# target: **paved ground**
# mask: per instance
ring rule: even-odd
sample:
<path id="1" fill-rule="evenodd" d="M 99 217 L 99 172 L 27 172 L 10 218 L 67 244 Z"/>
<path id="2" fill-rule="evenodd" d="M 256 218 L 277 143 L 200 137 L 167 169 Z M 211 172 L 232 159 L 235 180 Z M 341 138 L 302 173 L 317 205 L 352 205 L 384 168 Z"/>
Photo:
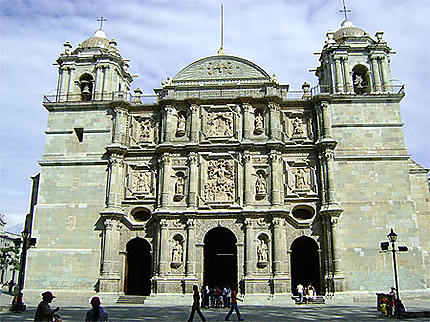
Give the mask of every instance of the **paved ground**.
<path id="1" fill-rule="evenodd" d="M 359 305 L 307 305 L 278 307 L 272 306 L 268 307 L 262 306 L 240 306 L 240 310 L 245 321 L 309 321 L 320 320 L 324 321 L 349 320 L 369 321 L 374 320 L 385 320 L 375 308 L 375 303 L 367 303 Z M 109 321 L 187 321 L 190 311 L 190 307 L 172 306 L 164 306 L 117 305 L 104 307 L 109 311 Z M 69 306 L 63 306 L 59 312 L 62 317 L 63 321 L 84 321 L 86 312 L 90 308 L 86 307 Z M 26 312 L 18 314 L 9 312 L 0 313 L 0 321 L 33 321 L 35 310 L 35 306 L 29 306 Z M 203 309 L 202 311 L 208 321 L 223 321 L 228 309 Z M 406 303 L 406 306 L 409 311 L 414 310 L 419 311 L 429 307 L 429 303 L 421 302 Z M 0 296 L 0 303 L 6 304 L 11 297 L 4 294 Z M 429 321 L 428 317 L 419 319 L 412 319 L 415 321 Z M 236 315 L 231 315 L 230 320 L 237 320 Z M 54 299 L 51 307 L 57 307 Z M 194 320 L 199 321 L 198 316 L 194 316 Z"/>

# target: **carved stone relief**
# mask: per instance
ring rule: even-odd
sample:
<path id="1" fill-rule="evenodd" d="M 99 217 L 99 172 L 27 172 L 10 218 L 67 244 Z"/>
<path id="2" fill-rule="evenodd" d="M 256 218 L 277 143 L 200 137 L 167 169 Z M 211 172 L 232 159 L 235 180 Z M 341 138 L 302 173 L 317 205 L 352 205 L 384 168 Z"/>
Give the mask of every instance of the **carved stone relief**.
<path id="1" fill-rule="evenodd" d="M 137 170 L 133 172 L 133 191 L 139 193 L 151 193 L 152 191 L 152 174 L 150 170 Z"/>
<path id="2" fill-rule="evenodd" d="M 204 199 L 208 202 L 230 202 L 235 200 L 235 171 L 234 160 L 229 160 L 220 159 L 216 160 L 212 160 L 208 161 L 206 182 L 204 186 Z"/>
<path id="3" fill-rule="evenodd" d="M 222 111 L 224 112 L 209 112 L 207 115 L 207 135 L 210 137 L 229 137 L 233 136 L 233 112 L 228 112 Z"/>
<path id="4" fill-rule="evenodd" d="M 295 188 L 299 190 L 306 190 L 310 188 L 309 175 L 309 170 L 304 168 L 297 168 L 294 173 L 295 179 Z"/>
<path id="5" fill-rule="evenodd" d="M 295 117 L 295 118 L 291 120 L 291 136 L 294 137 L 303 137 L 305 136 L 305 132 L 304 128 L 303 121 L 297 117 Z"/>

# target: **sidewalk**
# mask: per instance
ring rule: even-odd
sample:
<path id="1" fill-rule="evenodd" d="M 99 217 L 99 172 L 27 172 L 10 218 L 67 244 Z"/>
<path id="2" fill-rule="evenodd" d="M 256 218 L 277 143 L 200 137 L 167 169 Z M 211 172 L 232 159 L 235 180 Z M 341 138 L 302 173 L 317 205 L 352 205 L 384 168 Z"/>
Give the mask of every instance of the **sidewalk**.
<path id="1" fill-rule="evenodd" d="M 375 303 L 362 303 L 359 305 L 346 305 L 330 304 L 322 305 L 312 304 L 308 305 L 268 306 L 259 306 L 239 305 L 239 308 L 245 321 L 270 321 L 274 322 L 283 321 L 298 321 L 305 320 L 309 321 L 318 320 L 326 321 L 343 320 L 355 320 L 360 321 L 387 320 L 376 309 L 376 300 Z M 109 321 L 185 321 L 189 318 L 190 307 L 186 306 L 161 306 L 139 305 L 111 305 L 105 307 L 109 313 Z M 51 307 L 55 308 L 57 306 L 61 307 L 59 313 L 64 321 L 84 321 L 86 312 L 90 307 L 68 305 L 65 303 L 59 303 L 54 299 Z M 35 310 L 35 305 L 28 305 L 26 312 L 20 313 L 4 312 L 0 313 L 0 321 L 33 321 Z M 208 321 L 223 321 L 228 309 L 217 308 L 201 309 Z M 405 302 L 407 311 L 428 310 L 429 305 L 428 301 L 416 301 L 412 302 Z M 7 294 L 1 294 L 0 299 L 0 305 L 9 305 L 12 300 L 11 296 Z M 412 319 L 404 319 L 402 320 L 421 321 L 429 321 L 429 318 L 416 318 Z M 233 313 L 229 320 L 237 320 L 237 316 Z M 195 321 L 199 321 L 199 317 L 195 316 Z"/>

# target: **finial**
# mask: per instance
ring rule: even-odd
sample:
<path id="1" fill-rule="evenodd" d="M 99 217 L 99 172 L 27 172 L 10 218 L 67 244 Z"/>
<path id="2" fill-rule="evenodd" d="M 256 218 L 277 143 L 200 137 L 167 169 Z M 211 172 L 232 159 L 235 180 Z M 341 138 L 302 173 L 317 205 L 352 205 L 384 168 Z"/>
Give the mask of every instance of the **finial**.
<path id="1" fill-rule="evenodd" d="M 345 17 L 345 20 L 348 20 L 347 13 L 347 12 L 351 12 L 351 11 L 350 9 L 346 9 L 345 0 L 341 0 L 343 1 L 343 10 L 340 10 L 340 12 L 343 12 Z"/>
<path id="2" fill-rule="evenodd" d="M 221 40 L 221 44 L 219 49 L 217 53 L 220 55 L 226 54 L 223 46 L 224 42 L 224 8 L 222 3 L 221 6 Z"/>
<path id="3" fill-rule="evenodd" d="M 98 29 L 102 30 L 103 21 L 104 22 L 108 20 L 103 17 L 101 17 L 96 20 L 99 21 L 100 21 L 100 28 Z"/>

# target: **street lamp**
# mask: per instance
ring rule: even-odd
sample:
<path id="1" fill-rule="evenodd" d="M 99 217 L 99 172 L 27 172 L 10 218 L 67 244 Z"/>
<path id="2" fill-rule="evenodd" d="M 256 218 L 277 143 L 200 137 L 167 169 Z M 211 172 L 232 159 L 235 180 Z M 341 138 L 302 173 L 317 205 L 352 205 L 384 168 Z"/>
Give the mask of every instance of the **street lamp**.
<path id="1" fill-rule="evenodd" d="M 27 253 L 28 247 L 29 249 L 28 243 L 31 232 L 26 228 L 21 233 L 23 239 L 21 255 L 20 266 L 18 284 L 18 292 L 16 293 L 20 293 L 24 287 L 25 268 L 26 264 Z"/>
<path id="2" fill-rule="evenodd" d="M 397 250 L 396 250 L 395 244 L 397 240 L 398 235 L 394 232 L 392 228 L 390 232 L 387 236 L 389 242 L 382 242 L 381 242 L 380 246 L 382 251 L 389 251 L 388 248 L 389 244 L 390 241 L 391 243 L 391 251 L 393 255 L 393 260 L 394 274 L 396 290 L 396 316 L 400 318 L 400 311 L 399 304 L 400 306 L 399 288 L 397 272 L 396 253 L 398 251 L 399 251 L 403 252 L 408 250 L 407 246 L 399 246 Z"/>

